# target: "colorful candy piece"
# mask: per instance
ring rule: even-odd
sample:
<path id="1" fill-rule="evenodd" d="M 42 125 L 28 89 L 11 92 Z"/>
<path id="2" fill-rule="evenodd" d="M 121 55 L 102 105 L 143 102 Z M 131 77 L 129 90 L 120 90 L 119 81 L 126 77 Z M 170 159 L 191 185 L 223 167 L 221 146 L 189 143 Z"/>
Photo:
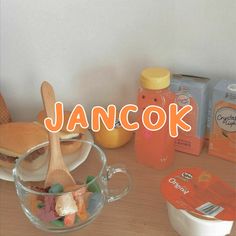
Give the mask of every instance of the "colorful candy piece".
<path id="1" fill-rule="evenodd" d="M 92 194 L 89 198 L 88 202 L 88 206 L 87 210 L 91 216 L 92 215 L 98 210 L 98 209 L 102 207 L 104 201 L 103 196 L 103 195 L 99 193 L 96 193 Z"/>
<path id="2" fill-rule="evenodd" d="M 89 216 L 89 215 L 86 209 L 85 197 L 86 191 L 86 187 L 81 187 L 81 188 L 73 193 L 74 198 L 75 198 L 78 209 L 78 210 L 77 214 L 79 218 L 83 221 L 87 219 Z"/>
<path id="3" fill-rule="evenodd" d="M 38 213 L 37 215 L 39 219 L 45 222 L 51 222 L 56 220 L 60 217 L 53 211 L 49 211 L 48 213 L 45 209 L 46 208 L 41 208 Z"/>
<path id="4" fill-rule="evenodd" d="M 88 205 L 88 201 L 90 197 L 92 194 L 92 193 L 87 191 L 84 193 L 85 189 L 86 188 L 82 185 L 74 185 L 72 186 L 66 186 L 64 190 L 66 192 L 74 192 L 72 193 L 73 195 L 75 200 L 76 200 L 79 193 L 82 194 L 84 194 L 84 202 L 85 200 L 86 209 Z M 81 188 L 83 189 L 79 191 L 80 188 Z"/>
<path id="5" fill-rule="evenodd" d="M 75 222 L 76 216 L 76 215 L 74 212 L 73 214 L 69 214 L 64 217 L 64 225 L 68 227 L 73 226 Z"/>
<path id="6" fill-rule="evenodd" d="M 55 209 L 55 197 L 53 196 L 45 196 L 44 199 L 45 209 L 47 212 L 52 211 Z"/>
<path id="7" fill-rule="evenodd" d="M 55 209 L 58 215 L 61 216 L 67 216 L 65 215 L 76 213 L 78 210 L 76 203 L 73 197 L 72 193 L 66 193 L 66 194 L 59 196 L 56 199 L 56 204 Z"/>
<path id="8" fill-rule="evenodd" d="M 51 222 L 52 224 L 58 227 L 64 227 L 64 221 L 59 219 L 57 220 L 55 220 Z"/>
<path id="9" fill-rule="evenodd" d="M 93 192 L 99 192 L 100 194 L 101 190 L 97 182 L 95 180 L 93 183 L 89 184 L 89 183 L 95 179 L 95 177 L 93 176 L 87 176 L 86 183 L 87 184 L 88 184 L 88 191 Z"/>
<path id="10" fill-rule="evenodd" d="M 87 191 L 86 186 L 80 185 L 76 185 L 64 187 L 58 183 L 51 186 L 46 189 L 39 189 L 43 192 L 56 193 L 67 192 L 64 194 L 56 197 L 54 196 L 46 196 L 38 197 L 34 195 L 29 196 L 29 203 L 31 207 L 32 213 L 38 216 L 41 220 L 45 222 L 49 222 L 58 227 L 62 227 L 66 226 L 69 227 L 77 223 L 81 220 L 83 221 L 88 219 L 89 215 L 87 209 L 89 200 L 91 203 L 91 197 L 92 193 Z M 90 185 L 91 190 L 96 192 L 100 192 L 100 188 L 96 182 L 95 182 Z M 91 182 L 95 178 L 92 176 L 87 176 L 87 183 Z"/>
<path id="11" fill-rule="evenodd" d="M 75 191 L 73 193 L 74 198 L 76 199 L 80 196 L 83 196 L 86 192 L 87 190 L 85 186 L 83 186 L 81 187 Z"/>
<path id="12" fill-rule="evenodd" d="M 50 188 L 48 192 L 51 193 L 60 193 L 64 191 L 64 189 L 62 185 L 58 183 L 57 184 L 53 184 Z"/>
<path id="13" fill-rule="evenodd" d="M 79 218 L 76 214 L 76 216 L 74 224 L 78 224 L 79 222 Z"/>
<path id="14" fill-rule="evenodd" d="M 53 221 L 61 217 L 56 213 L 55 208 L 55 197 L 53 196 L 45 196 L 44 199 L 44 207 L 38 209 L 37 215 L 42 221 L 47 222 Z"/>
<path id="15" fill-rule="evenodd" d="M 87 212 L 85 203 L 84 198 L 83 196 L 80 196 L 78 201 L 77 202 L 78 211 L 77 214 L 82 221 L 87 220 L 89 216 L 88 212 Z"/>

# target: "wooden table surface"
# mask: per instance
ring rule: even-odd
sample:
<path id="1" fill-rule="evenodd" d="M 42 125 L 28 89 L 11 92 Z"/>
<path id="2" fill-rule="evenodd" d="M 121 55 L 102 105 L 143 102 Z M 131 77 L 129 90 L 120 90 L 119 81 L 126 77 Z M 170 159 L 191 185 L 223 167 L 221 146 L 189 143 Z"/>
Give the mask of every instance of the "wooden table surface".
<path id="1" fill-rule="evenodd" d="M 236 187 L 236 164 L 220 159 L 208 156 L 205 149 L 200 157 L 196 157 L 177 152 L 175 162 L 171 167 L 163 171 L 154 170 L 141 165 L 136 162 L 133 146 L 133 141 L 127 145 L 121 148 L 113 150 L 105 150 L 109 164 L 122 163 L 128 168 L 133 180 L 133 186 L 129 194 L 122 199 L 116 202 L 108 204 L 104 207 L 103 211 L 93 223 L 77 232 L 68 233 L 67 236 L 73 236 L 77 235 L 84 236 L 90 236 L 94 235 L 99 236 L 113 235 L 122 236 L 146 235 L 151 236 L 176 236 L 178 235 L 172 228 L 168 220 L 166 205 L 160 193 L 159 188 L 160 181 L 163 177 L 177 168 L 198 166 L 206 169 L 217 175 L 232 186 Z M 20 235 L 29 236 L 35 236 L 50 235 L 52 234 L 41 231 L 33 226 L 25 216 L 19 204 L 13 183 L 0 180 L 0 236 L 16 236 Z M 236 236 L 236 226 L 234 226 L 231 236 Z"/>

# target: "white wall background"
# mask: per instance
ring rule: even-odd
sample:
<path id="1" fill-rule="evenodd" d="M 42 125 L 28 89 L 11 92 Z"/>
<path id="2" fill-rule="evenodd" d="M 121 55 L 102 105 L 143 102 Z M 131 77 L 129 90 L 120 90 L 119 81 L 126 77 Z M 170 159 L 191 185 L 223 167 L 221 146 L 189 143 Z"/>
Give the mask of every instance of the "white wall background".
<path id="1" fill-rule="evenodd" d="M 236 0 L 230 0 L 1 0 L 1 24 L 0 47 L 1 51 L 0 78 L 0 91 L 4 96 L 12 114 L 14 120 L 32 120 L 41 108 L 40 85 L 43 80 L 47 80 L 52 83 L 56 91 L 58 100 L 63 101 L 68 110 L 78 103 L 84 104 L 88 112 L 94 104 L 104 105 L 114 103 L 120 106 L 135 101 L 139 75 L 142 69 L 149 66 L 163 66 L 168 67 L 173 71 L 208 76 L 214 79 L 225 78 L 236 78 Z"/>

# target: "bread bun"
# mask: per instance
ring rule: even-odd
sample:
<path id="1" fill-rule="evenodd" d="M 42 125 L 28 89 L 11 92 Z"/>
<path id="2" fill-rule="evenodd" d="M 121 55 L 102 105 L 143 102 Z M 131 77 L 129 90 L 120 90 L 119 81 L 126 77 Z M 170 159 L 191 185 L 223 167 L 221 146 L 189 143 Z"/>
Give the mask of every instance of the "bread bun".
<path id="1" fill-rule="evenodd" d="M 37 122 L 11 122 L 13 123 L 0 124 L 0 166 L 10 169 L 14 168 L 16 160 L 20 157 L 24 156 L 27 152 L 34 148 L 43 143 L 48 142 L 48 132 L 41 123 Z M 31 153 L 29 155 L 22 164 L 25 168 L 34 170 L 39 168 L 45 164 L 47 160 L 46 148 L 37 149 Z M 74 139 L 78 139 L 83 138 L 85 130 L 78 127 L 74 132 L 67 132 L 66 129 L 59 132 L 60 140 Z M 80 148 L 81 144 L 80 142 L 69 141 L 67 142 L 62 142 L 61 145 L 62 154 L 66 156 L 75 152 Z M 67 112 L 65 117 L 70 117 Z"/>
<path id="2" fill-rule="evenodd" d="M 45 129 L 44 129 L 38 125 L 33 122 L 10 122 L 12 123 L 8 123 L 0 125 L 0 153 L 6 154 L 6 155 L 18 157 L 26 153 L 29 149 L 47 141 L 48 139 L 48 135 Z"/>
<path id="3" fill-rule="evenodd" d="M 0 125 L 0 165 L 6 168 L 13 168 L 15 164 L 16 159 L 26 154 L 26 152 L 32 148 L 37 146 L 43 143 L 48 141 L 48 135 L 45 129 L 38 125 L 33 122 L 11 122 L 13 123 L 8 123 Z M 43 160 L 39 158 L 35 157 L 32 163 L 35 163 L 37 167 L 42 164 Z"/>

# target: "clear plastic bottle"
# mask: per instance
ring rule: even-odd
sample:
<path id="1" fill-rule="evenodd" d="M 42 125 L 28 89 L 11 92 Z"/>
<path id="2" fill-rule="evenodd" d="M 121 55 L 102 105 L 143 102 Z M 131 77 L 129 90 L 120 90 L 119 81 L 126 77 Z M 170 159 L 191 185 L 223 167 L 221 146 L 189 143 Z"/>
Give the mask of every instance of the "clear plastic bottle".
<path id="1" fill-rule="evenodd" d="M 135 136 L 135 145 L 136 157 L 139 162 L 147 166 L 152 167 L 158 169 L 163 169 L 167 167 L 172 164 L 174 156 L 174 139 L 170 136 L 169 132 L 168 117 L 168 112 L 170 103 L 174 102 L 174 94 L 169 90 L 170 80 L 170 73 L 168 69 L 162 68 L 149 68 L 142 71 L 140 82 L 141 86 L 138 93 L 138 105 L 139 111 L 137 116 L 137 120 L 140 124 L 140 128 L 136 131 Z M 145 108 L 150 105 L 154 105 L 162 107 L 165 111 L 167 116 L 166 122 L 162 129 L 155 131 L 151 131 L 146 128 L 142 122 L 142 114 Z M 151 119 L 154 124 L 158 118 L 157 114 L 152 113 Z"/>

